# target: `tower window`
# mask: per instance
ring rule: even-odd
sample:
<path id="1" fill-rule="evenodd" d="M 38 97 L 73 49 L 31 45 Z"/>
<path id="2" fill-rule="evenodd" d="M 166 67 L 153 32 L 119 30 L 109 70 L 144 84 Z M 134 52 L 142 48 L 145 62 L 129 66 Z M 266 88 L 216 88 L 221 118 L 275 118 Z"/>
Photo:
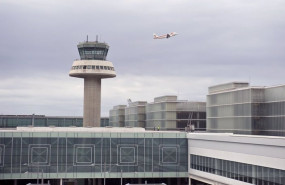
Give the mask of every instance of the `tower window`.
<path id="1" fill-rule="evenodd" d="M 93 71 L 95 68 L 95 66 L 92 66 Z"/>
<path id="2" fill-rule="evenodd" d="M 96 66 L 96 69 L 99 70 L 99 66 Z"/>
<path id="3" fill-rule="evenodd" d="M 99 68 L 103 70 L 103 66 L 99 66 L 101 67 Z"/>
<path id="4" fill-rule="evenodd" d="M 85 54 L 90 55 L 88 54 L 93 54 L 93 51 L 85 51 Z"/>
<path id="5" fill-rule="evenodd" d="M 96 50 L 98 51 L 94 51 L 94 54 L 99 55 L 103 55 L 104 51 L 100 50 Z"/>
<path id="6" fill-rule="evenodd" d="M 107 68 L 108 67 L 104 66 L 104 70 L 107 70 Z"/>

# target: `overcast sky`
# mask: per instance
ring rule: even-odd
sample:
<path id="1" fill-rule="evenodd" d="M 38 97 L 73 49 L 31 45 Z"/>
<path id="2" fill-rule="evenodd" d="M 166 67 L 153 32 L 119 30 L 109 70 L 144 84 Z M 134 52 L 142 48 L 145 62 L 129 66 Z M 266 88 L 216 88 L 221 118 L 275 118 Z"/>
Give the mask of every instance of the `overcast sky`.
<path id="1" fill-rule="evenodd" d="M 78 42 L 85 41 L 88 34 L 90 40 L 95 40 L 97 34 L 101 40 L 111 45 L 107 59 L 113 62 L 117 74 L 116 78 L 102 80 L 102 116 L 109 116 L 109 111 L 114 105 L 127 104 L 128 97 L 134 101 L 142 100 L 152 102 L 154 97 L 165 95 L 178 95 L 179 99 L 194 101 L 205 101 L 208 87 L 216 84 L 234 81 L 248 81 L 254 86 L 271 86 L 285 83 L 285 0 L 80 0 L 0 0 L 0 60 L 1 64 L 0 81 L 0 114 L 40 114 L 54 116 L 83 116 L 83 79 L 71 78 L 68 74 L 74 59 L 79 58 L 77 47 Z M 173 31 L 178 32 L 178 36 L 163 40 L 153 40 L 153 33 L 162 34 Z"/>

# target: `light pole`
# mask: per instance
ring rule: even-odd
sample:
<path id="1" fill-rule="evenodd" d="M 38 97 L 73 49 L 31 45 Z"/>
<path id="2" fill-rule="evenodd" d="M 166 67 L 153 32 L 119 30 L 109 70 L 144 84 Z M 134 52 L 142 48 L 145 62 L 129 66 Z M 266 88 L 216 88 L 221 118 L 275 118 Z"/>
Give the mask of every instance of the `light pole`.
<path id="1" fill-rule="evenodd" d="M 120 172 L 121 176 L 121 185 L 123 184 L 122 171 L 123 173 L 122 168 Z M 118 167 L 119 167 L 119 164 L 114 164 Z"/>
<path id="2" fill-rule="evenodd" d="M 121 170 L 121 185 L 122 185 L 123 181 L 122 183 L 122 168 Z"/>
<path id="3" fill-rule="evenodd" d="M 37 185 L 39 184 L 39 165 L 37 165 Z"/>
<path id="4" fill-rule="evenodd" d="M 138 174 L 138 172 L 136 170 L 134 173 L 135 175 L 135 179 L 136 177 L 137 181 L 139 181 Z"/>
<path id="5" fill-rule="evenodd" d="M 105 178 L 106 174 L 107 173 L 109 172 L 106 172 L 106 160 L 104 163 L 104 185 L 106 185 L 106 176 Z"/>
<path id="6" fill-rule="evenodd" d="M 37 185 L 39 184 L 39 172 L 40 174 L 39 169 L 40 171 L 39 167 L 39 163 L 35 163 L 37 164 Z M 41 169 L 41 185 L 43 185 L 43 169 Z"/>
<path id="7" fill-rule="evenodd" d="M 43 181 L 44 181 L 43 178 L 43 169 L 41 169 L 42 175 L 41 184 L 43 185 L 44 184 Z"/>
<path id="8" fill-rule="evenodd" d="M 38 167 L 37 170 L 37 185 L 39 185 L 39 165 L 36 167 Z M 41 185 L 43 185 L 43 169 L 41 169 Z M 31 172 L 27 171 L 23 173 L 27 174 L 31 173 L 29 174 L 32 174 L 36 172 Z M 26 163 L 24 164 L 22 165 L 29 165 Z"/>

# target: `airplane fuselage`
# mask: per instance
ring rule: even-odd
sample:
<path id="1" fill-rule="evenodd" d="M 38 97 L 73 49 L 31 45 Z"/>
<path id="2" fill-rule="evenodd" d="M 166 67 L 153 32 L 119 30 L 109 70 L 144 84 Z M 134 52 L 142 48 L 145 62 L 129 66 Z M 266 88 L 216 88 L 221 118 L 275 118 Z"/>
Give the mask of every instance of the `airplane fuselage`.
<path id="1" fill-rule="evenodd" d="M 167 39 L 174 36 L 178 35 L 179 34 L 175 32 L 171 32 L 171 33 L 163 35 L 158 35 L 154 34 L 154 39 L 162 39 L 167 38 Z"/>

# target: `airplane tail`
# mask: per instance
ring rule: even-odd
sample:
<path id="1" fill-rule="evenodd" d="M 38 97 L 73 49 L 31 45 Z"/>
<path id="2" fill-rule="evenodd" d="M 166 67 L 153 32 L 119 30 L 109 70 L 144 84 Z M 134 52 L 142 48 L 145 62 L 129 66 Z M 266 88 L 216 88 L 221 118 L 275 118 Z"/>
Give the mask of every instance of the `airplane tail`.
<path id="1" fill-rule="evenodd" d="M 154 32 L 153 36 L 155 36 L 152 38 L 156 39 L 158 37 Z"/>

